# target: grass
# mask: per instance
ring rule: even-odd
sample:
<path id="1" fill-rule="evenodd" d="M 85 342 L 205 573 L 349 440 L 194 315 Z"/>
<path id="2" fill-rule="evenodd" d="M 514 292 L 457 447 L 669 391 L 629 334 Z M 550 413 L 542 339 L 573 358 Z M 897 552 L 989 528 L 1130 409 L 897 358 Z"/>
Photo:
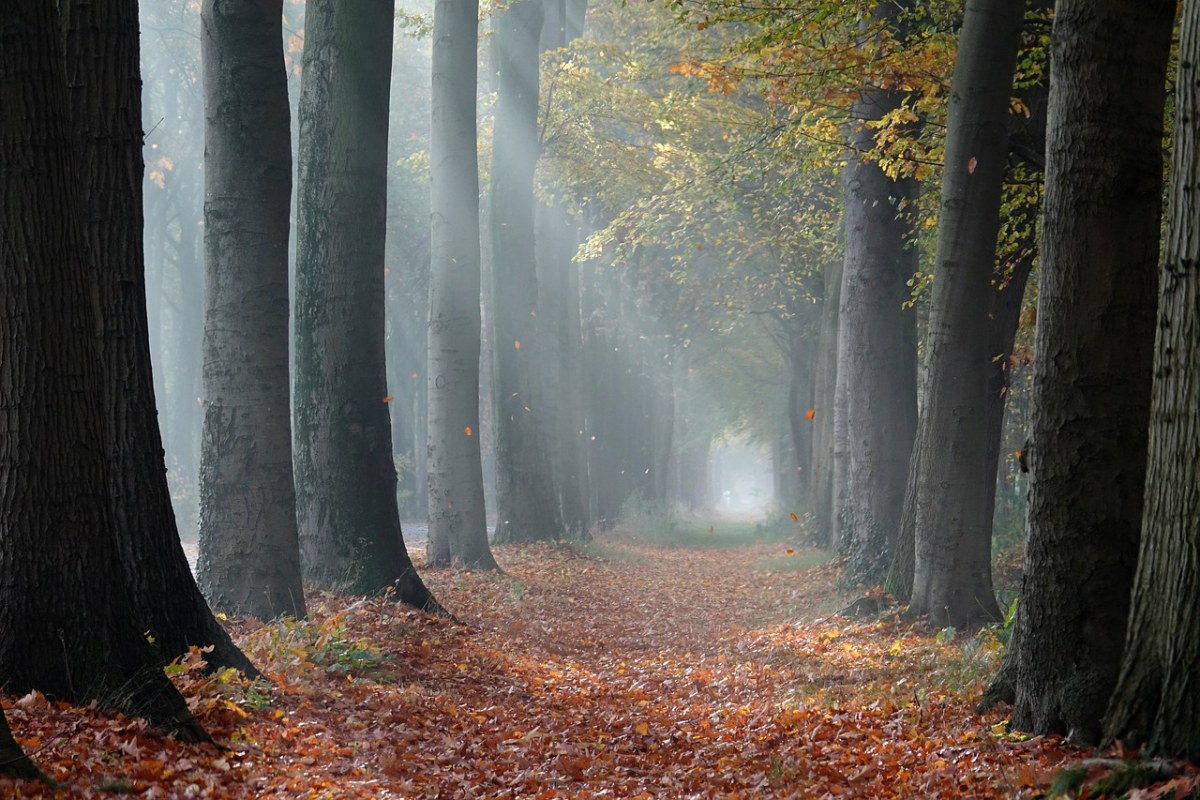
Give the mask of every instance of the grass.
<path id="1" fill-rule="evenodd" d="M 800 572 L 822 566 L 833 560 L 836 556 L 835 552 L 820 550 L 805 550 L 789 555 L 775 557 L 763 560 L 755 568 L 760 571 L 775 572 Z"/>

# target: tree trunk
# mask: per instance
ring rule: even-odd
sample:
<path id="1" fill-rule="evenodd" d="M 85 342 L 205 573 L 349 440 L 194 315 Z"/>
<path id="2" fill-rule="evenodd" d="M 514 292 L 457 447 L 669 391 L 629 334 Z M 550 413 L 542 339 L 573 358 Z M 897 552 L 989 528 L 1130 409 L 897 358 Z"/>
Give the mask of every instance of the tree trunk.
<path id="1" fill-rule="evenodd" d="M 431 565 L 497 569 L 487 539 L 480 440 L 480 355 L 481 351 L 479 186 L 476 138 L 477 38 L 478 0 L 440 0 L 435 7 L 433 43 L 431 152 L 432 174 L 432 272 L 430 297 L 428 368 L 429 538 L 426 561 Z"/>
<path id="2" fill-rule="evenodd" d="M 810 500 L 813 517 L 815 545 L 828 550 L 834 546 L 833 494 L 833 449 L 834 400 L 837 378 L 838 309 L 841 289 L 842 261 L 835 259 L 826 264 L 814 376 L 813 426 L 811 458 Z"/>
<path id="3" fill-rule="evenodd" d="M 0 444 L 0 646 L 0 682 L 8 692 L 23 693 L 34 689 L 82 704 L 91 701 L 145 717 L 192 740 L 206 739 L 143 636 L 144 624 L 124 579 L 117 538 L 121 535 L 110 499 L 103 404 L 105 389 L 100 343 L 101 313 L 84 230 L 87 208 L 76 188 L 81 164 L 70 111 L 61 30 L 54 6 L 37 0 L 13 0 L 0 6 L 0 122 L 0 297 L 0 338 L 6 349 L 0 364 L 0 405 L 6 412 Z M 111 64 L 110 100 L 116 103 L 124 64 Z M 127 174 L 118 179 L 137 182 L 137 176 Z"/>
<path id="4" fill-rule="evenodd" d="M 1128 0 L 1059 0 L 1054 25 L 1037 332 L 1035 344 L 1032 431 L 1027 455 L 1030 468 L 1029 533 L 1017 631 L 1020 642 L 1013 723 L 1026 731 L 1071 733 L 1080 741 L 1094 741 L 1118 671 L 1138 545 L 1145 471 L 1161 208 L 1164 87 L 1175 3 L 1162 0 L 1147 4 Z"/>
<path id="5" fill-rule="evenodd" d="M 857 579 L 870 582 L 882 579 L 890 558 L 890 544 L 899 525 L 909 461 L 916 425 L 916 314 L 903 306 L 909 295 L 907 282 L 915 272 L 916 249 L 910 245 L 913 233 L 911 219 L 919 187 L 914 179 L 890 179 L 877 164 L 861 155 L 874 147 L 874 131 L 868 124 L 899 107 L 903 96 L 898 91 L 866 88 L 852 107 L 849 160 L 845 170 L 845 257 L 839 315 L 839 373 L 845 373 L 849 469 L 849 541 L 850 569 Z M 901 14 L 906 4 L 897 2 L 876 11 L 888 21 Z"/>
<path id="6" fill-rule="evenodd" d="M 24 753 L 14 738 L 3 712 L 0 710 L 0 774 L 14 779 L 37 780 L 47 782 L 49 780 L 33 763 Z"/>
<path id="7" fill-rule="evenodd" d="M 1200 156 L 1197 130 L 1200 99 L 1197 66 L 1200 61 L 1200 5 L 1191 0 L 1185 6 L 1180 50 L 1174 150 L 1166 251 L 1159 303 L 1141 545 L 1120 674 L 1107 714 L 1106 737 L 1135 745 L 1143 743 L 1156 755 L 1195 761 L 1200 755 L 1200 633 L 1200 579 L 1193 556 L 1200 547 L 1200 326 L 1200 245 L 1195 234 L 1200 218 Z"/>
<path id="8" fill-rule="evenodd" d="M 144 260 L 142 246 L 142 136 L 137 3 L 132 0 L 115 0 L 102 4 L 73 0 L 61 0 L 60 7 L 66 33 L 66 68 L 75 129 L 80 134 L 78 182 L 89 210 L 84 231 L 101 308 L 105 414 L 109 487 L 119 531 L 122 562 L 131 593 L 161 654 L 167 661 L 184 654 L 192 646 L 214 646 L 206 658 L 211 667 L 235 667 L 252 673 L 256 671 L 214 617 L 196 585 L 180 542 L 164 468 L 162 440 L 157 420 L 147 324 Z"/>
<path id="9" fill-rule="evenodd" d="M 267 619 L 304 613 L 296 522 L 289 415 L 288 356 L 288 246 L 291 149 L 281 27 L 282 0 L 205 0 L 202 9 L 202 43 L 206 121 L 205 174 L 205 266 L 207 281 L 203 351 L 203 394 L 205 410 L 200 477 L 200 530 L 199 583 L 214 607 Z"/>
<path id="10" fill-rule="evenodd" d="M 297 220 L 295 457 L 297 516 L 305 576 L 316 584 L 357 594 L 375 595 L 394 588 L 398 600 L 422 609 L 437 607 L 432 595 L 416 573 L 403 542 L 398 510 L 386 378 L 384 255 L 389 92 L 394 5 L 390 0 L 360 0 L 352 5 L 330 0 L 313 0 L 307 5 L 299 118 L 300 126 Z"/>
<path id="11" fill-rule="evenodd" d="M 497 542 L 555 540 L 563 533 L 546 446 L 545 412 L 537 380 L 542 357 L 538 344 L 537 291 L 533 225 L 534 217 L 533 175 L 538 153 L 537 136 L 539 37 L 543 19 L 541 0 L 518 0 L 495 16 L 499 76 L 490 189 L 494 300 L 494 370 L 497 435 Z"/>
<path id="12" fill-rule="evenodd" d="M 1000 617 L 991 580 L 991 533 L 996 464 L 990 453 L 989 373 L 995 358 L 988 324 L 980 324 L 991 307 L 1001 200 L 1008 150 L 1008 120 L 1025 0 L 968 0 L 951 90 L 931 313 L 926 342 L 926 389 L 917 438 L 921 446 L 911 461 L 915 476 L 915 560 L 911 612 L 928 616 L 932 627 L 971 627 Z"/>

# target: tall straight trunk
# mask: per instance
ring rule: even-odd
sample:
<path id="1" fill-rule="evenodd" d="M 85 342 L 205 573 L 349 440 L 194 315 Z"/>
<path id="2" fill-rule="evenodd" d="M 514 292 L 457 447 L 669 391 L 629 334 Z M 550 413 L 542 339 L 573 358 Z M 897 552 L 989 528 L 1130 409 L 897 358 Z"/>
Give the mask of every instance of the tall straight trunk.
<path id="1" fill-rule="evenodd" d="M 393 0 L 357 0 L 353 5 L 330 0 L 313 0 L 307 5 L 299 118 L 300 127 L 297 220 L 295 407 L 295 453 L 297 517 L 305 577 L 319 585 L 371 596 L 394 588 L 396 598 L 417 608 L 436 607 L 432 595 L 417 574 L 404 545 L 398 511 L 386 375 L 384 257 L 389 92 L 394 10 Z"/>
<path id="2" fill-rule="evenodd" d="M 577 228 L 560 198 L 551 197 L 537 203 L 535 211 L 535 235 L 539 315 L 546 334 L 541 339 L 546 367 L 542 371 L 551 444 L 550 455 L 564 528 L 574 538 L 586 536 L 588 525 L 585 499 L 585 474 L 582 470 L 582 430 L 579 364 L 581 341 L 577 268 L 572 262 L 577 246 Z M 544 21 L 538 45 L 543 52 L 564 48 L 573 37 L 569 35 L 565 0 L 543 0 Z"/>
<path id="3" fill-rule="evenodd" d="M 125 581 L 118 540 L 121 534 L 110 498 L 103 403 L 106 388 L 101 355 L 101 314 L 84 225 L 90 212 L 76 184 L 80 175 L 79 142 L 71 116 L 61 25 L 53 5 L 35 0 L 13 0 L 0 6 L 0 150 L 0 297 L 0 338 L 6 350 L 0 361 L 0 403 L 6 417 L 0 441 L 0 634 L 0 683 L 8 692 L 25 693 L 35 688 L 64 700 L 98 703 L 139 715 L 194 740 L 206 738 L 143 636 L 145 622 Z M 131 76 L 122 74 L 129 62 L 110 64 L 102 94 L 115 104 Z M 112 180 L 139 180 L 128 173 Z"/>
<path id="4" fill-rule="evenodd" d="M 839 372 L 845 374 L 849 468 L 849 550 L 852 571 L 860 580 L 880 580 L 890 557 L 890 546 L 900 520 L 909 460 L 916 428 L 916 322 L 913 310 L 903 308 L 909 294 L 907 282 L 916 270 L 911 219 L 919 189 L 912 178 L 891 179 L 877 164 L 861 155 L 874 147 L 874 130 L 869 126 L 900 106 L 904 95 L 896 90 L 867 87 L 853 105 L 845 183 L 845 257 L 839 315 Z M 877 21 L 894 29 L 898 39 L 904 36 L 902 16 L 911 7 L 909 1 L 881 5 L 876 12 Z"/>
<path id="5" fill-rule="evenodd" d="M 203 398 L 205 410 L 200 473 L 200 551 L 198 571 L 199 584 L 214 607 L 263 618 L 304 614 L 294 495 L 289 402 L 288 347 L 288 249 L 291 148 L 281 29 L 282 0 L 249 0 L 239 3 L 205 0 L 202 9 L 202 45 L 206 128 L 204 236 L 207 286 L 203 348 Z"/>
<path id="6" fill-rule="evenodd" d="M 1141 545 L 1124 648 L 1125 655 L 1106 719 L 1106 737 L 1135 745 L 1145 743 L 1153 754 L 1195 761 L 1200 755 L 1200 622 L 1200 578 L 1194 558 L 1200 546 L 1200 476 L 1200 243 L 1195 236 L 1200 224 L 1200 136 L 1198 130 L 1200 107 L 1200 5 L 1190 0 L 1185 8 L 1180 49 L 1172 179 L 1165 264 L 1161 278 Z"/>
<path id="7" fill-rule="evenodd" d="M 481 352 L 479 187 L 476 130 L 478 0 L 440 0 L 435 7 L 433 42 L 431 153 L 432 173 L 432 272 L 430 294 L 428 369 L 429 534 L 427 564 L 498 569 L 488 545 L 480 441 L 479 369 Z"/>
<path id="8" fill-rule="evenodd" d="M 915 561 L 911 608 L 915 614 L 928 614 L 930 625 L 967 627 L 1000 617 L 991 579 L 991 531 L 996 465 L 990 458 L 989 373 L 995 355 L 986 319 L 992 300 L 1001 199 L 1008 152 L 1008 117 L 1025 0 L 968 0 L 951 89 L 931 312 L 926 341 L 926 389 L 917 438 L 921 446 L 912 462 L 916 482 Z"/>
<path id="9" fill-rule="evenodd" d="M 846 352 L 848 336 L 843 336 L 840 303 L 841 290 L 839 287 L 839 323 L 835 348 L 836 356 L 833 399 L 833 421 L 831 427 L 831 475 L 829 517 L 828 523 L 832 545 L 842 552 L 849 550 L 851 486 L 847 380 L 847 371 L 844 367 L 848 360 Z"/>
<path id="10" fill-rule="evenodd" d="M 493 265 L 494 399 L 496 410 L 497 508 L 497 542 L 552 540 L 561 536 L 562 526 L 547 449 L 546 410 L 539 392 L 538 371 L 543 365 L 538 338 L 536 262 L 534 248 L 534 209 L 533 180 L 538 151 L 537 135 L 539 40 L 543 19 L 541 0 L 518 0 L 495 16 L 495 43 L 499 68 L 490 192 Z"/>
<path id="11" fill-rule="evenodd" d="M 833 445 L 834 397 L 837 379 L 838 306 L 840 301 L 842 261 L 835 258 L 827 264 L 824 271 L 824 289 L 814 371 L 813 427 L 811 453 L 810 501 L 813 518 L 815 541 L 818 547 L 829 548 L 834 546 L 833 525 Z"/>
<path id="12" fill-rule="evenodd" d="M 1035 342 L 1032 429 L 1027 455 L 1030 468 L 1027 548 L 1017 631 L 1020 644 L 1016 672 L 1014 726 L 1041 732 L 1070 732 L 1082 742 L 1098 739 L 1102 714 L 1117 678 L 1139 540 L 1146 461 L 1161 211 L 1163 118 L 1166 74 L 1175 4 L 1169 0 L 1059 0 L 1054 21 L 1037 333 Z"/>
<path id="13" fill-rule="evenodd" d="M 103 402 L 108 458 L 109 492 L 119 528 L 122 562 L 131 593 L 161 654 L 168 660 L 186 653 L 191 646 L 214 646 L 206 659 L 212 667 L 233 666 L 250 672 L 254 669 L 215 618 L 198 589 L 181 546 L 164 469 L 162 441 L 157 419 L 147 324 L 144 257 L 142 247 L 142 132 L 137 1 L 113 0 L 102 5 L 78 0 L 61 0 L 60 9 L 66 32 L 66 64 L 74 127 L 80 134 L 78 182 L 88 208 L 85 231 L 92 275 L 97 282 L 103 329 L 101 342 L 105 382 Z"/>

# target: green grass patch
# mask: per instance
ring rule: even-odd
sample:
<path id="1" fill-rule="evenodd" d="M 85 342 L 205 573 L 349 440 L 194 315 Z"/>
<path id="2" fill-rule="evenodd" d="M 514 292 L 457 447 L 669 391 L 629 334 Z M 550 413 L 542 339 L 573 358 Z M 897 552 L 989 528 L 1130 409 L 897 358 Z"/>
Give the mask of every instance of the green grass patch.
<path id="1" fill-rule="evenodd" d="M 607 561 L 619 561 L 635 563 L 647 563 L 648 559 L 644 555 L 636 553 L 602 542 L 594 540 L 587 541 L 569 541 L 562 544 L 563 548 L 581 555 Z"/>

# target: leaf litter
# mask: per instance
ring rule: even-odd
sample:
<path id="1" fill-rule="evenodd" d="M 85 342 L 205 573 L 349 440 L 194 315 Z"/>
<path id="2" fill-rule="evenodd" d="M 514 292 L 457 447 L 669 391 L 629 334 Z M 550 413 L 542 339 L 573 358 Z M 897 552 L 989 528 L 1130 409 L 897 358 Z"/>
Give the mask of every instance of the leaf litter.
<path id="1" fill-rule="evenodd" d="M 777 798 L 1042 797 L 1061 768 L 1090 754 L 1055 738 L 1010 732 L 1002 712 L 978 716 L 971 709 L 1002 651 L 993 634 L 967 638 L 933 634 L 894 615 L 879 622 L 843 619 L 835 564 L 780 570 L 777 543 L 713 550 L 660 547 L 623 541 L 604 542 L 602 555 L 550 545 L 496 547 L 504 574 L 424 569 L 424 579 L 465 626 L 419 613 L 387 601 L 312 593 L 307 621 L 229 622 L 239 643 L 270 680 L 249 681 L 233 670 L 207 674 L 198 649 L 169 669 L 198 718 L 227 749 L 182 744 L 150 730 L 144 721 L 31 696 L 2 698 L 16 738 L 60 787 L 0 779 L 0 797 L 99 797 L 128 792 L 146 798 Z"/>

